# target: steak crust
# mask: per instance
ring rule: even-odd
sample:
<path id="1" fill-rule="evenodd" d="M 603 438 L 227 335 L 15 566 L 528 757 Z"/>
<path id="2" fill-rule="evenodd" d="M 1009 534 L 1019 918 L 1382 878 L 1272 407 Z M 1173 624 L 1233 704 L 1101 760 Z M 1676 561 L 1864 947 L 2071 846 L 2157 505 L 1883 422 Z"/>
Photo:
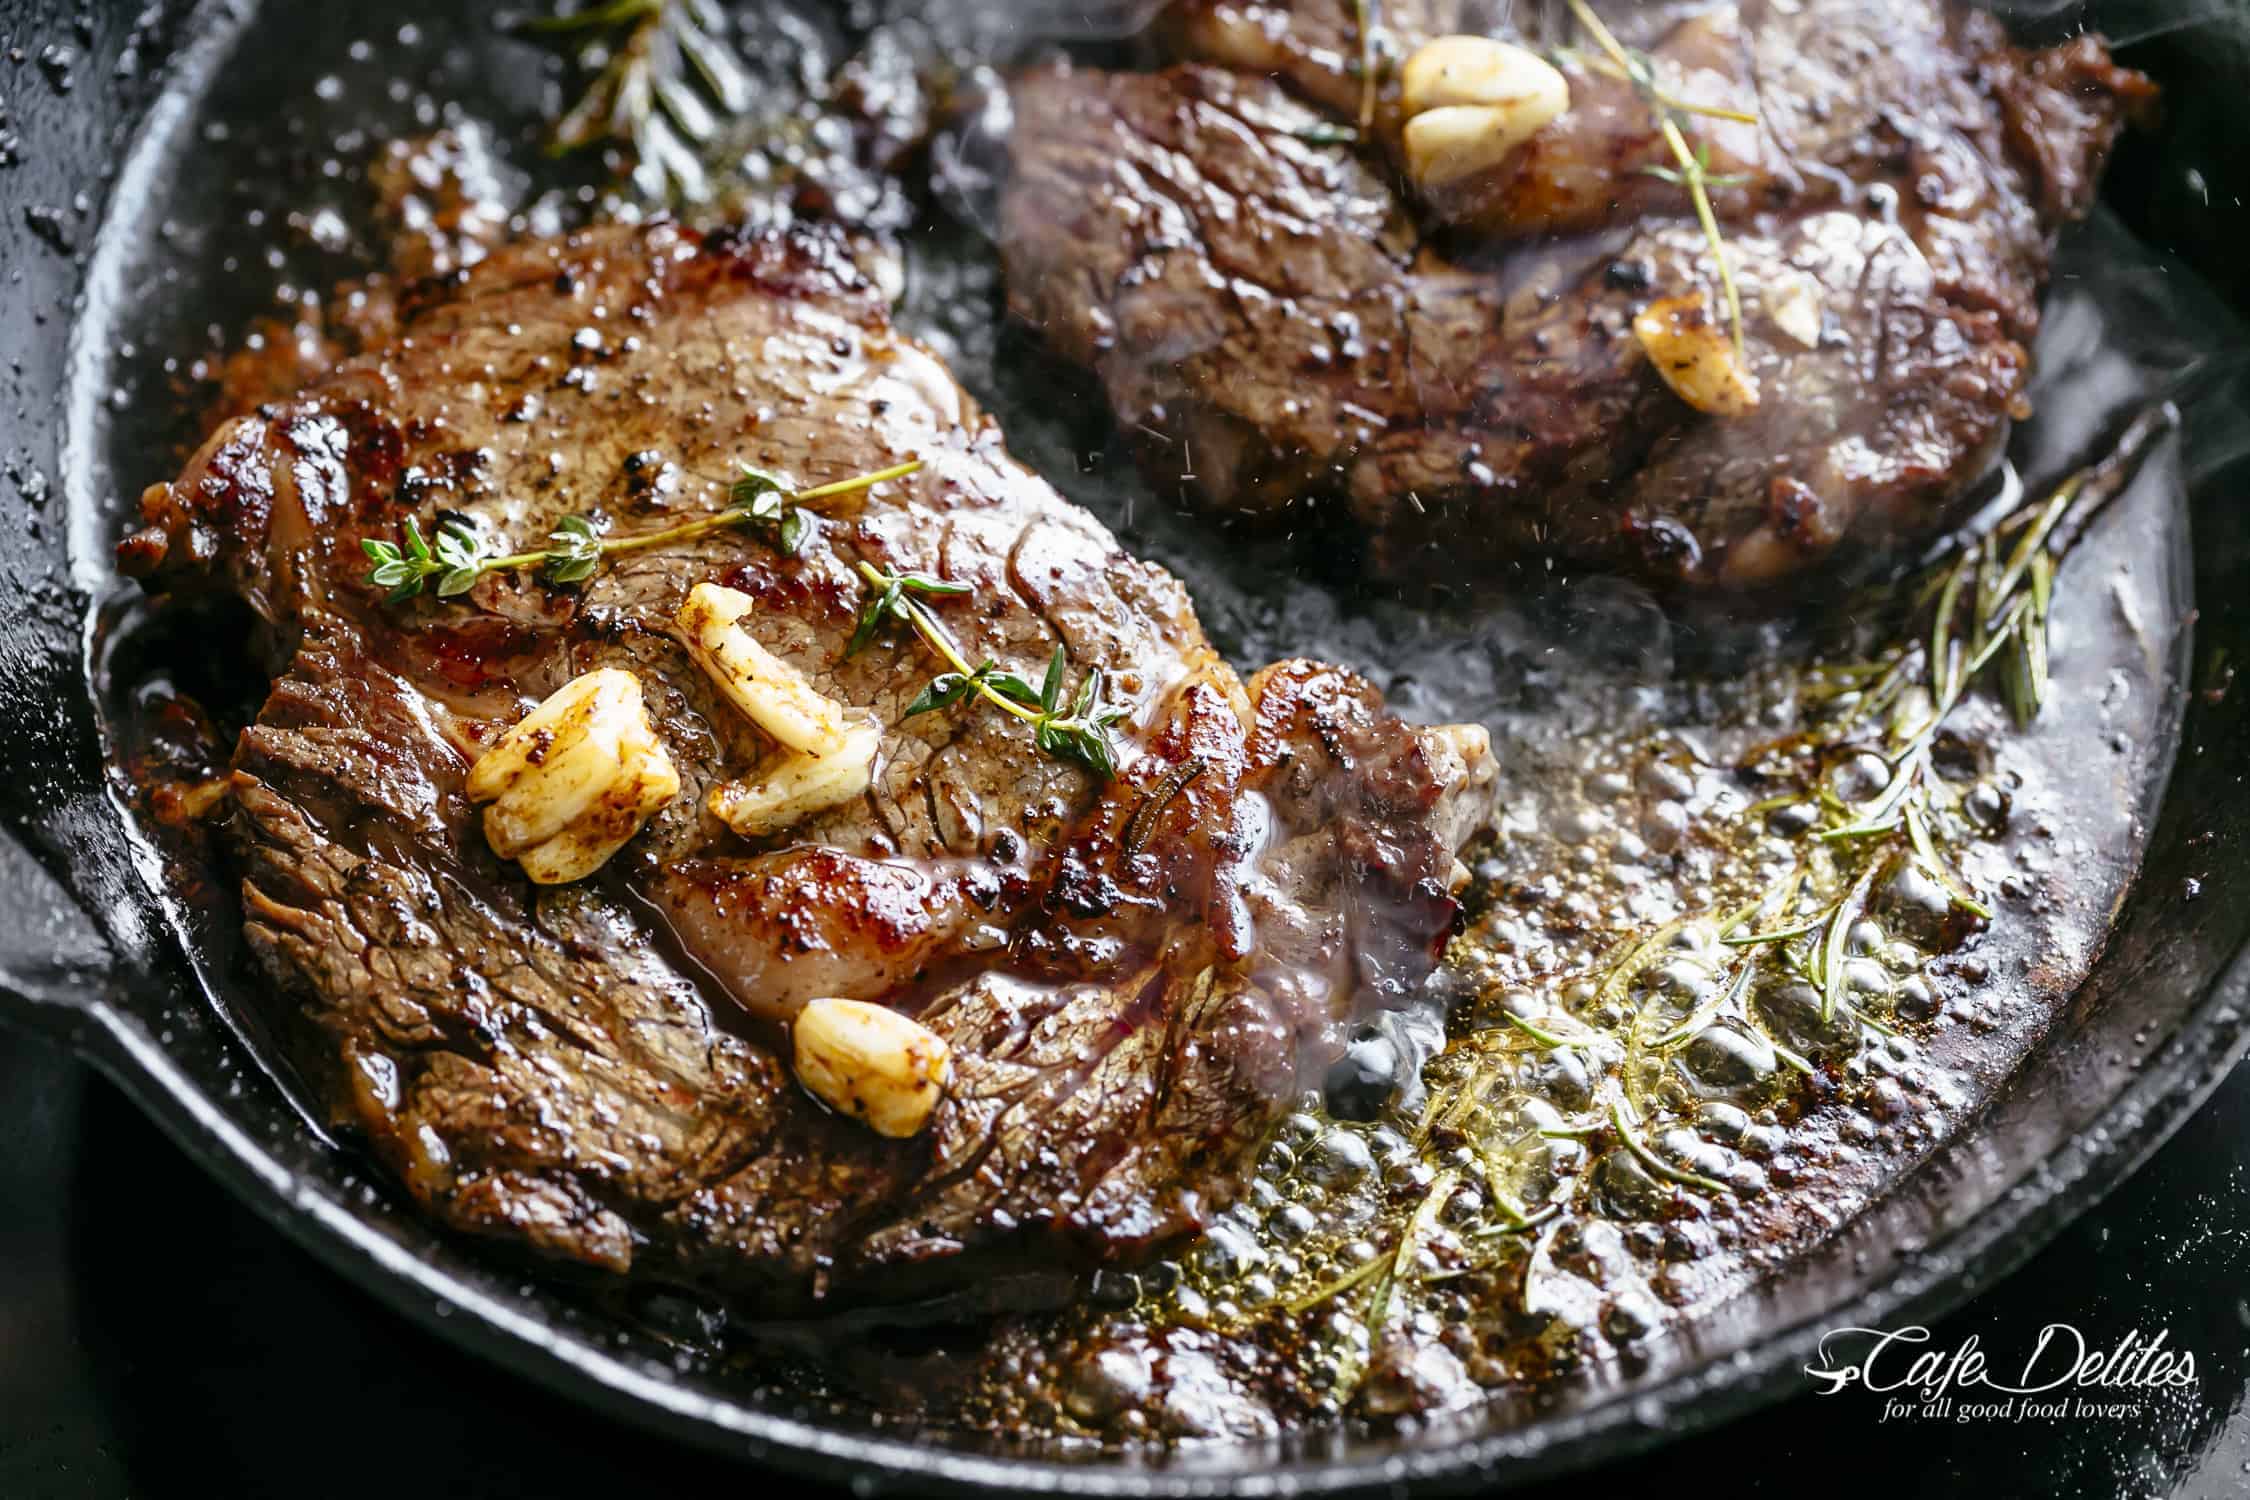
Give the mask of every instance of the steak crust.
<path id="1" fill-rule="evenodd" d="M 1417 990 L 1453 928 L 1453 850 L 1487 819 L 1494 771 L 1482 732 L 1407 727 L 1352 673 L 1294 660 L 1240 680 L 1204 639 L 1184 591 L 1006 455 L 998 432 L 932 355 L 890 328 L 881 298 L 832 238 L 710 236 L 662 223 L 513 244 L 398 290 L 387 336 L 213 434 L 176 481 L 151 487 L 120 559 L 155 588 L 235 591 L 267 622 L 276 682 L 235 752 L 228 842 L 241 868 L 246 931 L 315 1090 L 419 1203 L 449 1225 L 588 1268 L 706 1290 L 766 1311 L 937 1294 L 1010 1266 L 1081 1266 L 1136 1254 L 1196 1225 L 1232 1192 L 1234 1162 L 1367 1014 Z M 487 849 L 462 786 L 471 762 L 536 701 L 596 667 L 634 671 L 686 790 L 592 881 L 539 890 Z M 760 842 L 738 838 L 704 810 L 709 789 L 754 767 L 771 748 L 694 667 L 670 622 L 690 587 L 713 580 L 752 596 L 751 633 L 831 695 L 890 725 L 866 796 Z M 362 540 L 464 521 L 507 550 L 537 547 L 565 514 L 590 513 L 625 534 L 722 509 L 738 462 L 811 486 L 912 460 L 922 471 L 827 509 L 796 557 L 740 530 L 617 558 L 579 588 L 491 573 L 460 598 L 390 605 L 366 580 Z M 1129 709 L 1119 775 L 1108 783 L 1036 751 L 1022 725 L 972 707 L 899 719 L 937 666 L 910 636 L 846 651 L 863 601 L 860 561 L 970 584 L 971 594 L 933 602 L 966 651 L 1037 679 L 1057 644 Z M 952 1045 L 955 1077 L 928 1128 L 890 1141 L 816 1104 L 785 1066 L 787 1014 L 810 993 L 876 1001 L 913 1013 Z"/>

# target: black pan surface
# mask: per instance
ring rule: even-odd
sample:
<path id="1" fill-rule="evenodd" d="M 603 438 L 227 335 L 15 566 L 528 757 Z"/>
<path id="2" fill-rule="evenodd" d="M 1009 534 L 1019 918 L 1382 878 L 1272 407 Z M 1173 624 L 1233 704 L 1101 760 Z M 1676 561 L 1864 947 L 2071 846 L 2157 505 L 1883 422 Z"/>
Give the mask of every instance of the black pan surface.
<path id="1" fill-rule="evenodd" d="M 2244 395 L 2215 367 L 2183 388 L 2184 442 L 2162 478 L 2185 494 L 2192 534 L 2194 629 L 2158 642 L 2185 714 L 2178 757 L 2160 802 L 2150 793 L 2146 863 L 2089 981 L 1990 1112 L 1794 1273 L 1724 1308 L 1614 1383 L 1486 1409 L 1409 1435 L 1325 1434 L 1282 1448 L 1212 1446 L 1165 1460 L 1030 1460 L 959 1440 L 907 1436 L 716 1377 L 658 1340 L 504 1270 L 434 1233 L 307 1125 L 205 977 L 224 974 L 224 935 L 172 889 L 105 767 L 91 678 L 119 495 L 151 476 L 108 471 L 120 434 L 159 432 L 173 415 L 133 340 L 225 320 L 236 311 L 200 298 L 170 303 L 149 277 L 148 246 L 229 228 L 175 216 L 180 190 L 224 143 L 198 135 L 206 98 L 303 97 L 305 58 L 407 23 L 502 112 L 531 117 L 547 104 L 545 74 L 495 71 L 489 16 L 464 6 L 398 7 L 378 24 L 364 14 L 263 16 L 250 3 L 75 6 L 34 2 L 0 6 L 0 52 L 17 61 L 0 90 L 0 245 L 10 398 L 0 412 L 0 700 L 9 706 L 0 806 L 37 864 L 11 859 L 0 917 L 0 1014 L 57 1032 L 106 1069 L 225 1183 L 315 1252 L 396 1306 L 503 1364 L 663 1431 L 742 1456 L 915 1493 L 947 1487 L 1123 1494 L 1383 1490 L 1410 1479 L 1468 1488 L 1547 1475 L 1714 1422 L 1789 1387 L 1826 1328 L 1926 1318 L 2004 1272 L 2127 1173 L 2191 1111 L 2250 1041 L 2250 893 L 2241 877 L 2250 801 L 2241 783 L 2250 730 L 2225 664 L 2250 659 L 2250 532 L 2238 503 Z M 2123 6 L 2093 16 L 2115 35 L 2146 37 L 2126 59 L 2159 72 L 2174 100 L 2169 126 L 2119 164 L 2112 197 L 2133 226 L 2240 298 L 2235 101 L 2250 69 L 2245 30 L 2214 22 L 2174 31 L 2164 7 Z M 318 135 L 286 115 L 271 123 L 273 171 L 319 173 Z M 316 50 L 260 45 L 283 23 Z M 2101 275 L 2100 244 L 2071 264 Z"/>

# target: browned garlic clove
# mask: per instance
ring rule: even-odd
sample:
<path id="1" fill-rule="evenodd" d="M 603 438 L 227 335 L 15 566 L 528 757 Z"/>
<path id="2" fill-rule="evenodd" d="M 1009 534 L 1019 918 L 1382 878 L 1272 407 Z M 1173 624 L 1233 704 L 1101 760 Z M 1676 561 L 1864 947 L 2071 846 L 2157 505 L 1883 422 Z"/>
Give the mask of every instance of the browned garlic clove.
<path id="1" fill-rule="evenodd" d="M 950 1048 L 945 1040 L 915 1020 L 881 1005 L 844 999 L 817 998 L 807 1002 L 792 1023 L 794 1070 L 801 1084 L 830 1107 L 859 1119 L 885 1137 L 906 1138 L 920 1132 L 934 1111 L 950 1074 Z"/>
<path id="2" fill-rule="evenodd" d="M 1698 410 L 1720 417 L 1739 417 L 1757 408 L 1761 396 L 1756 379 L 1726 330 L 1712 316 L 1705 297 L 1699 293 L 1690 293 L 1654 302 L 1633 320 L 1634 334 L 1662 380 L 1682 399 Z"/>
<path id="3" fill-rule="evenodd" d="M 638 678 L 623 670 L 597 669 L 566 684 L 501 737 L 471 768 L 465 788 L 472 801 L 489 804 L 482 820 L 488 844 L 501 858 L 514 860 L 538 884 L 563 884 L 593 873 L 680 791 L 678 774 L 646 715 Z"/>
<path id="4" fill-rule="evenodd" d="M 707 804 L 711 813 L 743 837 L 759 837 L 779 832 L 804 818 L 861 797 L 871 783 L 881 736 L 880 727 L 864 720 L 849 727 L 838 751 L 821 757 L 788 751 L 761 766 L 749 781 L 724 783 L 711 791 Z"/>
<path id="5" fill-rule="evenodd" d="M 742 627 L 754 601 L 738 591 L 707 583 L 695 586 L 674 619 L 693 657 L 733 705 L 781 746 L 781 753 L 763 764 L 750 780 L 716 786 L 706 802 L 710 812 L 746 838 L 773 834 L 808 816 L 859 797 L 870 785 L 881 739 L 880 726 L 819 691 L 801 672 L 768 652 Z"/>
<path id="6" fill-rule="evenodd" d="M 1499 165 L 1541 129 L 1566 112 L 1571 104 L 1568 81 L 1550 63 L 1524 48 L 1485 37 L 1455 35 L 1436 38 L 1416 50 L 1401 67 L 1400 84 L 1404 114 L 1403 143 L 1409 175 L 1423 191 L 1438 191 Z"/>
<path id="7" fill-rule="evenodd" d="M 692 658 L 736 707 L 782 746 L 804 755 L 827 756 L 842 750 L 848 727 L 845 708 L 818 691 L 800 671 L 767 651 L 738 623 L 754 609 L 754 600 L 738 591 L 705 582 L 693 588 L 674 619 Z"/>

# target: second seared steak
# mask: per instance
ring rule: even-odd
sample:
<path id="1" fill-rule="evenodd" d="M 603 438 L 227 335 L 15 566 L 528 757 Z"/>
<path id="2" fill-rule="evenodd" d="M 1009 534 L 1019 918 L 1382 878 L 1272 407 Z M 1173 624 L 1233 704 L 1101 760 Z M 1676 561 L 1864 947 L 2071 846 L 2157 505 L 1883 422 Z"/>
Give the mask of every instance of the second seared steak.
<path id="1" fill-rule="evenodd" d="M 1162 486 L 1184 485 L 1221 510 L 1298 527 L 1345 514 L 1367 535 L 1373 570 L 1395 578 L 1474 583 L 1511 558 L 1552 556 L 1695 586 L 1766 584 L 1857 545 L 1926 533 L 1945 523 L 2021 412 L 2041 288 L 2058 228 L 2084 212 L 2120 120 L 2149 90 L 2089 37 L 2044 52 L 2013 47 L 1991 17 L 1937 0 L 1826 0 L 1611 9 L 1673 87 L 1697 101 L 1756 114 L 1755 127 L 1696 116 L 1744 309 L 1745 354 L 1762 399 L 1744 416 L 1705 416 L 1667 387 L 1634 334 L 1634 317 L 1661 300 L 1724 308 L 1711 248 L 1680 185 L 1649 173 L 1670 163 L 1646 100 L 1567 54 L 1573 103 L 1464 204 L 1423 204 L 1395 169 L 1396 88 L 1378 89 L 1370 138 L 1356 148 L 1333 137 L 1357 113 L 1357 23 L 1349 0 L 1177 0 L 1162 32 L 1187 62 L 1146 75 L 1046 66 L 1018 79 L 1002 234 L 1011 306 L 1066 358 L 1094 370 Z M 1486 7 L 1455 0 L 1372 7 L 1392 58 L 1445 29 L 1474 29 Z"/>
<path id="2" fill-rule="evenodd" d="M 401 291 L 395 328 L 294 396 L 222 426 L 176 482 L 151 488 L 123 562 L 158 588 L 231 588 L 270 623 L 277 681 L 234 758 L 232 827 L 250 944 L 294 1012 L 306 1073 L 411 1194 L 446 1223 L 597 1269 L 699 1287 L 767 1309 L 938 1292 L 1019 1261 L 1050 1267 L 1125 1256 L 1190 1228 L 1229 1193 L 1233 1163 L 1369 1009 L 1392 1004 L 1429 974 L 1453 924 L 1454 849 L 1488 814 L 1493 770 L 1482 731 L 1411 729 L 1349 672 L 1295 660 L 1240 681 L 1205 641 L 1183 590 L 1006 455 L 999 434 L 930 354 L 890 329 L 881 297 L 827 239 L 710 237 L 658 224 L 501 247 L 474 267 Z M 635 673 L 685 788 L 595 879 L 536 889 L 488 849 L 463 787 L 471 763 L 544 695 L 600 666 Z M 759 763 L 770 747 L 691 661 L 672 623 L 684 595 L 710 581 L 752 596 L 751 634 L 835 699 L 874 712 L 885 730 L 865 797 L 761 840 L 740 839 L 706 811 L 705 793 Z M 651 531 L 723 507 L 739 462 L 807 487 L 917 459 L 923 470 L 828 509 L 796 556 L 740 529 L 620 557 L 578 586 L 492 573 L 459 598 L 386 603 L 360 544 L 454 519 L 506 549 L 537 548 L 565 515 L 592 514 L 616 534 Z M 847 650 L 866 596 L 859 562 L 968 586 L 934 603 L 967 652 L 1036 679 L 1059 642 L 1073 682 L 1100 668 L 1126 714 L 1114 780 L 1039 752 L 1022 724 L 972 705 L 901 719 L 938 666 L 910 634 Z M 951 1043 L 952 1086 L 919 1135 L 890 1141 L 814 1102 L 786 1063 L 789 1017 L 812 995 L 872 1001 L 911 1013 Z"/>

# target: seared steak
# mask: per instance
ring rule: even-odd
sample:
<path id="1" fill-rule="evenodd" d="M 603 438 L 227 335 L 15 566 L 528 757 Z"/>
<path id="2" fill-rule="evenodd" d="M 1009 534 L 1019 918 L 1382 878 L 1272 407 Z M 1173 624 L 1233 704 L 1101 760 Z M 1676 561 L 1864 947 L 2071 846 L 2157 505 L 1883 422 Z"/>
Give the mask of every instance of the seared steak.
<path id="1" fill-rule="evenodd" d="M 1125 1255 L 1188 1229 L 1228 1195 L 1233 1158 L 1339 1049 L 1356 1017 L 1415 991 L 1453 928 L 1453 848 L 1485 821 L 1493 770 L 1481 731 L 1410 729 L 1348 671 L 1294 660 L 1240 681 L 1204 639 L 1182 589 L 1007 456 L 997 431 L 931 355 L 889 328 L 881 297 L 827 238 L 708 238 L 664 224 L 511 245 L 397 293 L 394 329 L 301 392 L 224 424 L 174 483 L 152 487 L 121 559 L 155 586 L 233 589 L 270 624 L 277 681 L 234 756 L 232 825 L 250 945 L 298 1018 L 305 1073 L 408 1191 L 447 1223 L 578 1263 L 751 1298 L 762 1308 L 922 1294 L 1029 1256 L 1045 1266 Z M 593 880 L 536 889 L 488 849 L 463 789 L 468 766 L 536 701 L 599 666 L 635 673 L 685 790 Z M 886 729 L 866 796 L 760 841 L 740 839 L 706 811 L 705 793 L 765 758 L 768 743 L 691 662 L 671 622 L 686 593 L 706 581 L 751 595 L 750 633 L 835 699 L 874 711 Z M 460 597 L 387 604 L 360 544 L 462 520 L 507 548 L 535 548 L 573 512 L 639 533 L 724 507 L 738 462 L 811 486 L 917 458 L 923 470 L 831 507 L 794 557 L 741 529 L 620 557 L 577 587 L 495 572 Z M 858 562 L 969 585 L 933 603 L 968 652 L 1036 679 L 1060 642 L 1073 684 L 1098 667 L 1127 715 L 1113 781 L 1038 751 L 1024 725 L 972 704 L 900 720 L 938 665 L 909 634 L 846 651 L 866 595 Z M 787 1017 L 812 995 L 878 1002 L 916 1015 L 953 1047 L 953 1084 L 920 1135 L 891 1141 L 811 1100 L 784 1061 Z"/>
<path id="2" fill-rule="evenodd" d="M 1666 386 L 1633 333 L 1634 316 L 1668 298 L 1723 308 L 1712 252 L 1682 188 L 1645 171 L 1668 160 L 1647 105 L 1627 85 L 1578 66 L 1571 108 L 1463 201 L 1422 205 L 1400 185 L 1388 145 L 1398 127 L 1392 90 L 1380 94 L 1373 140 L 1351 149 L 1321 134 L 1357 111 L 1356 28 L 1349 0 L 1181 0 L 1165 33 L 1192 60 L 1149 75 L 1044 67 L 1018 79 L 1002 238 L 1012 308 L 1067 358 L 1095 370 L 1157 481 L 1193 489 L 1220 511 L 1305 523 L 1307 502 L 1339 503 L 1369 536 L 1372 567 L 1392 577 L 1464 582 L 1524 554 L 1558 556 L 1693 585 L 1759 584 L 1795 573 L 1843 546 L 1924 533 L 1944 523 L 2021 412 L 2041 284 L 2058 228 L 2088 210 L 2100 164 L 2124 116 L 2149 90 L 2087 37 L 2044 52 L 2013 48 L 1991 17 L 1931 0 L 1718 5 L 1665 25 L 1618 26 L 1651 46 L 1671 86 L 1700 103 L 1756 110 L 1757 127 L 1690 118 L 1724 184 L 1716 196 L 1744 306 L 1747 361 L 1763 397 L 1746 416 L 1705 416 Z M 1447 28 L 1478 25 L 1473 5 L 1425 0 L 1377 8 L 1392 57 Z"/>

